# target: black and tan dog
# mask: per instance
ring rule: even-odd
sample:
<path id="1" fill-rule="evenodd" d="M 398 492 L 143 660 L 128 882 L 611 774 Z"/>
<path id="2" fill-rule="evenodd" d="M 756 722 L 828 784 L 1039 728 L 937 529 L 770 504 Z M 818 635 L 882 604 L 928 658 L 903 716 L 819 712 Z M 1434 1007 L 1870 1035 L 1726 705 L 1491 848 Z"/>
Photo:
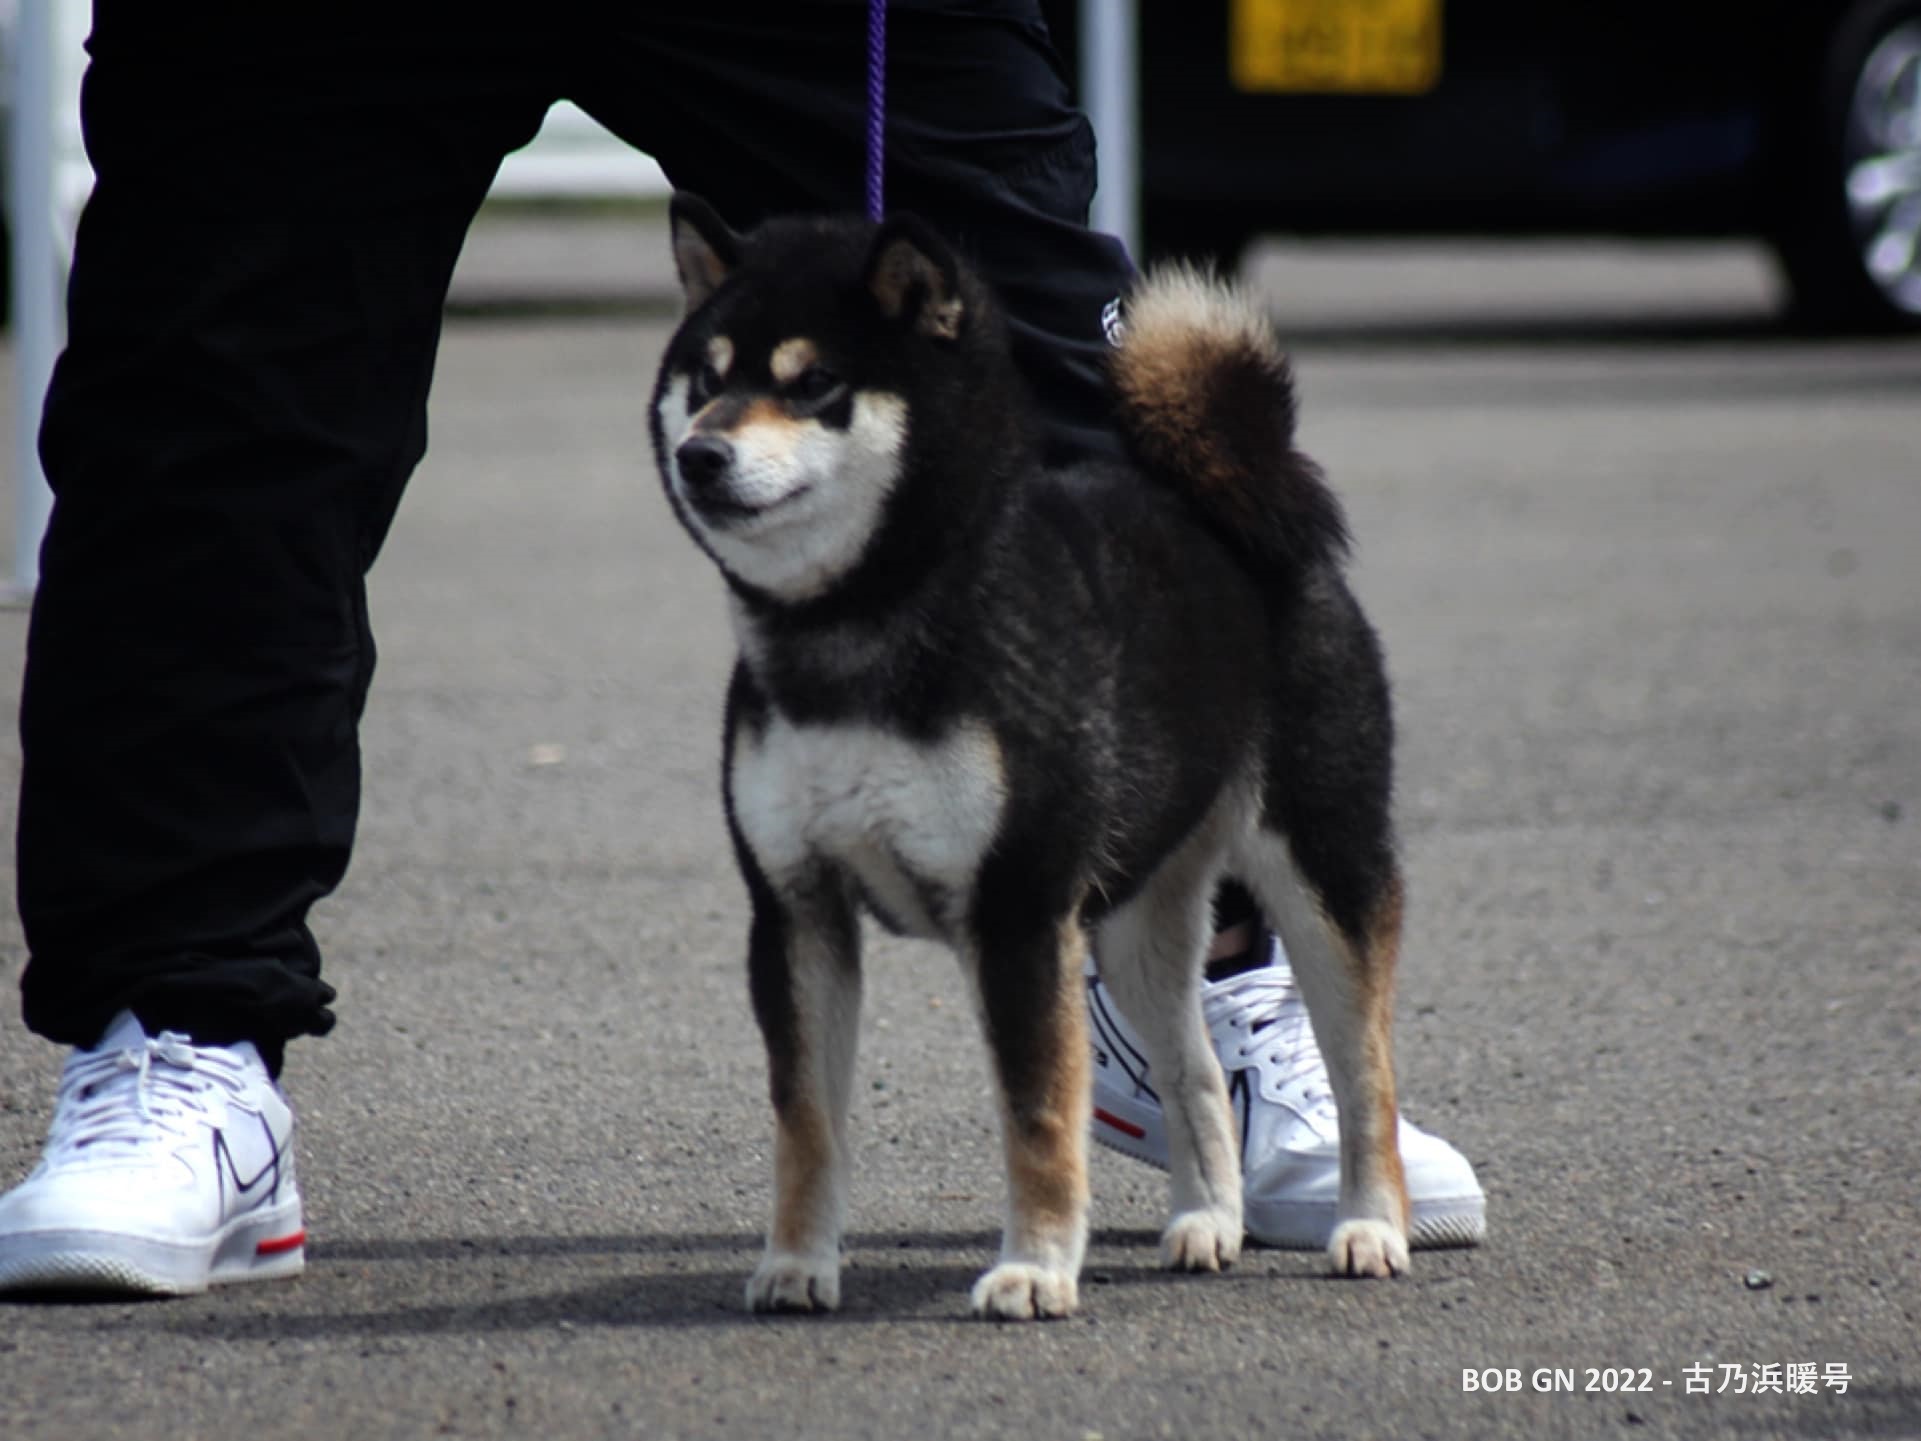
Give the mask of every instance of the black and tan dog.
<path id="1" fill-rule="evenodd" d="M 835 1308 L 849 1162 L 848 1111 L 861 989 L 859 914 L 953 947 L 971 980 L 999 1079 L 1010 1198 L 1001 1257 L 972 1291 L 977 1313 L 1008 1318 L 1072 1313 L 1086 1236 L 1089 1067 L 1080 975 L 1090 934 L 1105 982 L 1142 1036 L 1167 1110 L 1174 1205 L 1162 1257 L 1174 1269 L 1215 1270 L 1237 1259 L 1242 1239 L 1239 1148 L 1197 995 L 1212 891 L 1223 874 L 1243 879 L 1279 928 L 1303 989 L 1340 1106 L 1342 1191 L 1331 1264 L 1342 1274 L 1388 1276 L 1409 1264 L 1389 1029 L 1402 894 L 1389 821 L 1391 714 L 1379 646 L 1340 573 L 1347 542 L 1340 505 L 1293 443 L 1293 397 L 1287 364 L 1260 310 L 1219 283 L 1182 269 L 1151 277 L 1130 297 L 1112 376 L 1136 465 L 1040 466 L 1035 425 L 992 295 L 941 240 L 915 221 L 779 220 L 737 236 L 701 201 L 678 197 L 671 229 L 688 311 L 664 358 L 651 411 L 656 458 L 677 516 L 728 579 L 740 652 L 726 707 L 726 808 L 753 909 L 748 965 L 777 1120 L 773 1217 L 765 1255 L 747 1288 L 754 1309 Z"/>

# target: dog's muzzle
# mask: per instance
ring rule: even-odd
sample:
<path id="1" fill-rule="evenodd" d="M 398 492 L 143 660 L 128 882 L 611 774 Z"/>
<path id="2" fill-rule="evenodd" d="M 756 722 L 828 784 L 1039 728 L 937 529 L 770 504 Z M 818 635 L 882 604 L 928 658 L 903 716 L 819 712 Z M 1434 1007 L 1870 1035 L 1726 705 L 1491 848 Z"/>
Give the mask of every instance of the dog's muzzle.
<path id="1" fill-rule="evenodd" d="M 704 520 L 713 525 L 723 525 L 757 514 L 756 508 L 742 503 L 731 486 L 736 457 L 735 447 L 725 438 L 707 434 L 696 434 L 683 441 L 674 453 L 683 491 L 688 502 Z"/>
<path id="2" fill-rule="evenodd" d="M 745 500 L 735 485 L 738 455 L 735 446 L 726 438 L 710 434 L 693 434 L 674 451 L 683 494 L 689 504 L 709 526 L 720 527 L 746 522 L 782 509 L 812 489 L 805 484 L 760 504 Z"/>
<path id="3" fill-rule="evenodd" d="M 724 438 L 706 434 L 696 434 L 683 441 L 674 454 L 683 483 L 690 499 L 701 502 L 710 497 L 725 499 L 726 480 L 733 467 L 735 457 L 734 446 Z"/>

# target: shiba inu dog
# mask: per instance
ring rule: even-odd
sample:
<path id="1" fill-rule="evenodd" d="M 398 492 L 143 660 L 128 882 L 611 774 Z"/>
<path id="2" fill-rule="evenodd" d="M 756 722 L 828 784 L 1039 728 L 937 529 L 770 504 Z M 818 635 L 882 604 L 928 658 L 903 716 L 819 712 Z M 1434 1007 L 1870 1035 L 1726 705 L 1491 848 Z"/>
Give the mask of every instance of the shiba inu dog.
<path id="1" fill-rule="evenodd" d="M 1110 990 L 1141 1035 L 1167 1110 L 1173 1208 L 1161 1251 L 1169 1268 L 1212 1272 L 1236 1260 L 1243 1238 L 1235 1123 L 1197 999 L 1214 885 L 1225 874 L 1248 884 L 1285 940 L 1328 1064 L 1341 1119 L 1341 1218 L 1329 1247 L 1336 1272 L 1387 1277 L 1409 1265 L 1389 1030 L 1402 894 L 1389 816 L 1391 715 L 1379 643 L 1343 579 L 1346 521 L 1315 466 L 1295 450 L 1292 376 L 1262 312 L 1226 286 L 1185 268 L 1147 278 L 1130 298 L 1111 378 L 1132 460 L 1043 469 L 1035 421 L 990 290 L 939 236 L 915 220 L 780 219 L 738 236 L 703 201 L 680 195 L 670 225 L 687 314 L 665 353 L 650 412 L 655 456 L 675 514 L 727 579 L 740 654 L 726 702 L 724 802 L 750 903 L 749 989 L 768 1055 L 776 1129 L 772 1227 L 746 1297 L 754 1310 L 833 1310 L 849 1167 L 848 1109 L 861 993 L 860 915 L 952 947 L 971 981 L 998 1078 L 1009 1196 L 1001 1257 L 972 1289 L 973 1310 L 991 1318 L 1057 1317 L 1073 1312 L 1087 1231 L 1090 1078 L 1080 973 L 1090 939 Z"/>

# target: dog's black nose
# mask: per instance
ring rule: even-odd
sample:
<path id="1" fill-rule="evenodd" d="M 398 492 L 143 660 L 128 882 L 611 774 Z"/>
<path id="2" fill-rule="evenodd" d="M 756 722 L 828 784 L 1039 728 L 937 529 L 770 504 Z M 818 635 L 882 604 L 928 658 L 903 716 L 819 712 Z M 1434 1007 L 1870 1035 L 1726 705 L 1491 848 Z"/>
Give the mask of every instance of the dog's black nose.
<path id="1" fill-rule="evenodd" d="M 676 451 L 676 460 L 685 483 L 692 492 L 712 491 L 721 483 L 731 468 L 734 457 L 733 447 L 727 440 L 712 435 L 696 434 L 683 442 Z"/>

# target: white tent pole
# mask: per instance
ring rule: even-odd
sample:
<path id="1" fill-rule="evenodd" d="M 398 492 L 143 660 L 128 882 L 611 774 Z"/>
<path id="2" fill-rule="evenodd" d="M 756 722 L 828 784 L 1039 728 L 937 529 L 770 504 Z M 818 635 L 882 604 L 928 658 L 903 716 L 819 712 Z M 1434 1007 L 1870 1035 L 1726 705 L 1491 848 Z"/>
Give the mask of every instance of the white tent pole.
<path id="1" fill-rule="evenodd" d="M 51 496 L 38 458 L 37 439 L 44 397 L 60 341 L 59 267 L 56 249 L 53 186 L 53 0 L 20 0 L 15 34 L 14 101 L 9 155 L 11 240 L 11 285 L 15 388 L 14 553 L 7 589 L 17 598 L 29 597 L 37 584 L 39 547 L 51 506 Z"/>
<path id="2" fill-rule="evenodd" d="M 1098 142 L 1098 186 L 1091 215 L 1094 228 L 1120 237 L 1134 256 L 1140 253 L 1139 195 L 1138 10 L 1136 0 L 1080 0 L 1078 13 L 1081 93 Z"/>

